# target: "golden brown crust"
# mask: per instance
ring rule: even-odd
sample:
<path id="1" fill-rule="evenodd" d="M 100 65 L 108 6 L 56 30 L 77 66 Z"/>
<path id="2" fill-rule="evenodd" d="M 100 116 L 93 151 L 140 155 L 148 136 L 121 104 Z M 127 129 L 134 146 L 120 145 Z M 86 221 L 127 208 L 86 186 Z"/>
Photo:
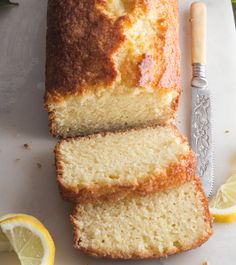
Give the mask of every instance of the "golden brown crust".
<path id="1" fill-rule="evenodd" d="M 109 185 L 93 185 L 82 188 L 74 187 L 66 185 L 63 181 L 63 175 L 64 169 L 61 163 L 62 160 L 60 152 L 60 146 L 63 142 L 70 141 L 70 138 L 60 141 L 56 146 L 55 151 L 57 178 L 61 194 L 64 200 L 74 202 L 80 202 L 102 200 L 116 200 L 124 197 L 131 193 L 136 193 L 142 195 L 158 191 L 164 190 L 168 188 L 176 187 L 194 178 L 196 166 L 196 161 L 194 153 L 190 150 L 189 153 L 184 156 L 180 156 L 177 163 L 170 164 L 165 173 L 159 174 L 150 174 L 143 178 L 142 180 L 135 183 L 128 183 Z M 186 142 L 185 137 L 180 134 L 177 128 L 173 125 L 168 125 L 175 132 L 176 136 L 180 138 L 182 142 Z M 98 133 L 103 136 L 114 134 L 123 134 L 127 132 L 127 130 L 121 130 L 114 132 Z M 96 137 L 99 134 L 94 134 L 88 136 L 73 138 L 71 139 L 90 139 Z M 148 126 L 144 128 L 157 128 L 160 126 Z M 141 128 L 134 128 L 135 131 L 143 129 Z"/>
<path id="2" fill-rule="evenodd" d="M 153 7 L 147 3 L 150 1 L 138 0 L 134 0 L 133 9 L 127 11 L 126 15 L 116 17 L 116 18 L 109 16 L 106 12 L 105 1 L 99 0 L 65 0 L 49 0 L 48 5 L 47 53 L 46 70 L 46 85 L 47 93 L 46 100 L 49 100 L 49 94 L 53 96 L 53 100 L 57 100 L 62 96 L 78 93 L 82 94 L 88 90 L 101 86 L 106 87 L 112 84 L 118 75 L 113 56 L 126 40 L 124 29 L 132 24 L 132 16 L 135 16 L 135 10 L 139 8 L 144 12 Z M 180 90 L 180 58 L 178 28 L 178 5 L 177 0 L 162 0 L 162 6 L 159 7 L 160 13 L 160 17 L 157 22 L 159 30 L 157 33 L 157 43 L 154 44 L 158 58 L 152 58 L 152 63 L 150 63 L 151 55 L 144 55 L 144 57 L 149 59 L 145 64 L 146 68 L 154 64 L 158 64 L 159 68 L 157 73 L 152 73 L 147 79 L 147 71 L 140 71 L 140 83 L 146 83 L 141 80 L 152 79 L 152 87 L 158 89 L 162 87 Z M 138 69 L 142 62 L 142 60 L 137 62 Z"/>
<path id="3" fill-rule="evenodd" d="M 46 85 L 47 91 L 53 92 L 54 96 L 74 93 L 78 91 L 82 93 L 86 86 L 99 85 L 107 86 L 116 78 L 117 74 L 111 56 L 119 47 L 124 40 L 124 36 L 122 32 L 122 24 L 126 17 L 121 17 L 114 22 L 105 14 L 101 10 L 97 8 L 95 0 L 65 0 L 49 0 L 48 5 L 47 53 L 46 72 Z"/>
<path id="4" fill-rule="evenodd" d="M 210 211 L 208 205 L 208 200 L 204 191 L 201 181 L 199 177 L 195 177 L 195 184 L 197 188 L 197 190 L 201 192 L 202 196 L 202 203 L 204 207 L 205 211 L 205 221 L 207 224 L 208 222 L 210 227 L 209 236 L 214 232 L 212 231 L 213 225 L 213 217 L 211 216 Z"/>
<path id="5" fill-rule="evenodd" d="M 165 253 L 156 252 L 154 253 L 149 253 L 135 252 L 131 253 L 113 252 L 114 253 L 100 251 L 97 249 L 89 248 L 85 248 L 80 245 L 80 236 L 78 232 L 76 221 L 78 215 L 80 215 L 79 211 L 77 207 L 75 207 L 73 215 L 71 217 L 71 222 L 73 227 L 74 243 L 74 247 L 79 250 L 92 256 L 98 258 L 123 259 L 143 259 L 158 258 L 165 257 L 185 251 L 187 251 L 199 247 L 209 239 L 213 232 L 212 229 L 212 218 L 209 211 L 208 205 L 208 201 L 203 190 L 199 177 L 194 177 L 194 181 L 196 186 L 196 189 L 200 192 L 201 196 L 202 203 L 204 207 L 205 218 L 205 222 L 208 228 L 203 236 L 196 241 L 189 245 L 182 247 L 176 247 L 169 251 Z M 131 197 L 136 196 L 135 194 L 130 194 Z"/>
<path id="6" fill-rule="evenodd" d="M 58 131 L 55 120 L 55 115 L 54 111 L 50 110 L 50 109 L 48 105 L 49 100 L 48 99 L 48 93 L 46 92 L 44 96 L 44 109 L 47 111 L 48 115 L 48 125 L 50 133 L 53 137 L 63 137 Z"/>

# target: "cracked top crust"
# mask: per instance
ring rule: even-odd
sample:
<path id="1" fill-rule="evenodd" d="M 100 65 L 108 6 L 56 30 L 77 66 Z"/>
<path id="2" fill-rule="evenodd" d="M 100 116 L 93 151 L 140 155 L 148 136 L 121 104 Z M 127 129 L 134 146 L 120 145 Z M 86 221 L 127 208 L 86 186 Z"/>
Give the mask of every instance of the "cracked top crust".
<path id="1" fill-rule="evenodd" d="M 142 87 L 153 90 L 161 88 L 167 88 L 179 90 L 179 68 L 178 25 L 178 11 L 177 0 L 162 0 L 158 1 L 146 0 L 132 0 L 128 1 L 120 0 L 118 7 L 113 0 L 49 0 L 48 5 L 47 53 L 46 72 L 46 91 L 52 96 L 56 98 L 77 93 L 81 94 L 103 88 L 108 89 L 120 84 L 136 89 Z"/>

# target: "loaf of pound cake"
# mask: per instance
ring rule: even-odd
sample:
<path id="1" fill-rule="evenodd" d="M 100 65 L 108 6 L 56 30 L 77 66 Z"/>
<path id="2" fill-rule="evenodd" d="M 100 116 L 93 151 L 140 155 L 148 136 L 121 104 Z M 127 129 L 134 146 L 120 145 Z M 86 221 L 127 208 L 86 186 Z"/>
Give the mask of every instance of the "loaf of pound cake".
<path id="1" fill-rule="evenodd" d="M 161 124 L 170 122 L 175 118 L 180 92 L 180 58 L 178 28 L 178 7 L 177 0 L 131 0 L 127 1 L 119 0 L 48 0 L 46 83 L 45 106 L 48 112 L 51 132 L 54 136 L 66 137 L 70 136 L 87 135 L 91 133 L 154 124 Z"/>
<path id="2" fill-rule="evenodd" d="M 78 204 L 71 219 L 74 227 L 74 246 L 83 251 L 94 256 L 125 259 L 132 259 L 157 258 L 177 253 L 195 248 L 201 245 L 209 238 L 212 233 L 212 221 L 209 213 L 207 200 L 203 192 L 201 184 L 198 177 L 176 188 L 143 196 L 139 196 L 131 194 L 125 198 L 114 203 L 108 200 L 104 202 Z"/>
<path id="3" fill-rule="evenodd" d="M 88 136 L 74 138 L 64 139 L 59 142 L 55 148 L 57 176 L 62 195 L 64 199 L 76 202 L 103 199 L 117 199 L 123 197 L 132 192 L 142 194 L 177 186 L 191 179 L 195 176 L 195 157 L 186 140 L 173 125 L 163 127 L 155 126 L 116 132 L 104 133 L 100 133 Z"/>

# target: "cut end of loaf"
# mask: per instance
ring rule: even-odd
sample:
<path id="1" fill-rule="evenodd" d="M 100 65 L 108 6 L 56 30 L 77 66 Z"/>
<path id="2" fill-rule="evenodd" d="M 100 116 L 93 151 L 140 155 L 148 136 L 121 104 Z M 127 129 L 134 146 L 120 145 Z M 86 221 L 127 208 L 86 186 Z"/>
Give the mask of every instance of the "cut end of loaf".
<path id="1" fill-rule="evenodd" d="M 155 126 L 113 133 L 101 134 L 97 134 L 86 137 L 82 137 L 73 139 L 63 140 L 58 144 L 55 151 L 58 179 L 63 197 L 68 200 L 76 201 L 106 198 L 110 195 L 114 198 L 123 196 L 130 192 L 146 193 L 179 185 L 194 177 L 195 163 L 195 158 L 185 138 L 181 136 L 174 126 Z"/>
<path id="2" fill-rule="evenodd" d="M 178 95 L 177 91 L 169 91 L 165 89 L 157 91 L 147 91 L 143 89 L 133 88 L 129 90 L 120 88 L 114 91 L 106 90 L 101 90 L 96 93 L 88 93 L 84 95 L 78 95 L 67 96 L 58 100 L 51 100 L 49 93 L 46 107 L 49 113 L 50 125 L 52 134 L 56 136 L 71 137 L 81 135 L 90 135 L 88 134 L 104 131 L 115 131 L 116 129 L 129 128 L 151 124 L 164 124 L 166 121 L 171 122 L 175 117 L 175 112 L 177 107 Z"/>
<path id="3" fill-rule="evenodd" d="M 212 226 L 206 198 L 204 194 L 199 180 L 195 179 L 179 187 L 162 192 L 141 196 L 132 195 L 115 203 L 110 202 L 84 203 L 77 205 L 72 220 L 74 227 L 74 231 L 75 247 L 94 256 L 125 259 L 161 257 L 198 247 L 208 239 L 212 233 Z"/>

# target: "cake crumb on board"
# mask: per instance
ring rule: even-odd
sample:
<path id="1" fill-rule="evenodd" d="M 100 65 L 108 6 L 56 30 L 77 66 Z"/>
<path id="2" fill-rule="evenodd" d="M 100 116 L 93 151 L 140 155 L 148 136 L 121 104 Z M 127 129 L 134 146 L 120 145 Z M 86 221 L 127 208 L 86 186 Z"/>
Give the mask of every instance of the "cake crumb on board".
<path id="1" fill-rule="evenodd" d="M 28 143 L 24 143 L 26 144 L 23 144 L 23 148 L 26 150 L 28 150 L 30 147 Z"/>
<path id="2" fill-rule="evenodd" d="M 42 168 L 42 164 L 38 162 L 37 165 L 37 166 L 39 169 Z"/>

